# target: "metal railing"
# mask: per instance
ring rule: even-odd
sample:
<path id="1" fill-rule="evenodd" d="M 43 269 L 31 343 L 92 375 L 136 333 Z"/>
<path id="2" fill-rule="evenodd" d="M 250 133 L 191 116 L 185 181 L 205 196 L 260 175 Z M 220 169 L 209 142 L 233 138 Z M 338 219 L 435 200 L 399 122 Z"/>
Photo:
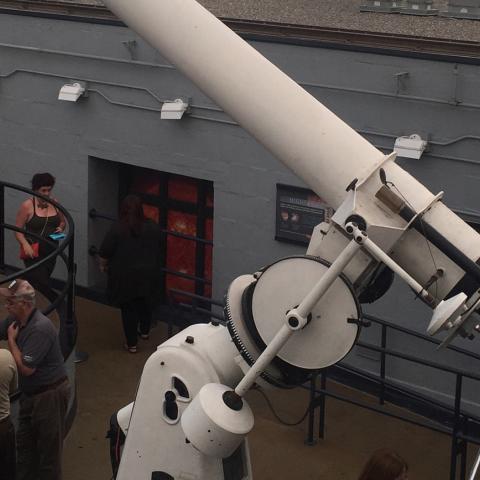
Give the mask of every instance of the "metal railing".
<path id="1" fill-rule="evenodd" d="M 431 344 L 439 345 L 441 341 L 413 331 L 371 315 L 363 315 L 366 320 L 381 326 L 380 346 L 358 341 L 357 345 L 363 348 L 380 354 L 379 372 L 378 376 L 352 367 L 342 363 L 319 372 L 313 378 L 310 385 L 311 397 L 311 406 L 308 424 L 307 443 L 314 443 L 315 408 L 319 410 L 319 422 L 318 437 L 324 439 L 326 424 L 326 398 L 330 397 L 369 410 L 445 434 L 451 436 L 450 469 L 449 480 L 465 480 L 466 476 L 467 443 L 480 444 L 480 418 L 462 409 L 462 392 L 465 378 L 478 382 L 480 378 L 476 373 L 447 366 L 388 348 L 389 331 L 396 331 Z M 388 362 L 391 358 L 399 359 L 408 363 L 421 366 L 452 375 L 455 380 L 455 394 L 453 398 L 453 407 L 404 387 L 393 380 L 388 380 L 386 374 Z M 342 379 L 362 376 L 365 384 L 370 384 L 370 394 L 376 394 L 380 407 L 330 391 L 326 385 L 329 377 L 348 385 L 348 381 Z M 409 409 L 418 414 L 430 417 L 427 421 L 417 419 L 410 415 L 389 411 L 385 404 L 386 399 L 391 403 L 401 405 L 408 404 Z M 451 345 L 445 348 L 472 360 L 480 361 L 480 355 Z M 460 472 L 457 471 L 459 455 L 460 457 Z M 318 375 L 322 384 L 317 388 Z"/>
<path id="2" fill-rule="evenodd" d="M 67 278 L 62 289 L 59 293 L 55 292 L 55 300 L 50 302 L 43 312 L 46 316 L 56 309 L 60 319 L 60 340 L 64 357 L 68 357 L 73 350 L 76 342 L 77 328 L 75 313 L 75 280 L 76 266 L 74 260 L 74 222 L 68 211 L 60 204 L 48 197 L 39 194 L 27 188 L 6 182 L 0 181 L 0 268 L 5 275 L 0 284 L 7 284 L 18 278 L 22 278 L 54 259 L 59 258 L 64 262 L 67 272 Z M 58 243 L 11 224 L 5 222 L 5 193 L 7 189 L 26 193 L 32 197 L 40 198 L 51 204 L 64 215 L 66 225 L 66 236 Z M 19 232 L 34 238 L 41 243 L 50 246 L 53 250 L 47 255 L 27 268 L 19 269 L 6 262 L 5 241 L 5 230 L 13 232 Z M 54 291 L 44 292 L 39 289 L 41 293 L 47 296 Z"/>
<path id="3" fill-rule="evenodd" d="M 183 233 L 165 229 L 162 229 L 161 232 L 166 235 L 173 236 L 180 238 L 194 241 L 199 243 L 203 243 L 207 245 L 213 245 L 213 241 L 198 237 L 190 235 L 184 234 Z M 99 213 L 95 208 L 91 208 L 89 212 L 89 217 L 92 219 L 100 218 L 106 220 L 114 222 L 118 219 L 112 215 L 110 215 L 103 213 Z"/>
<path id="4" fill-rule="evenodd" d="M 174 310 L 172 313 L 174 316 L 176 308 L 189 313 L 191 318 L 199 318 L 204 321 L 210 322 L 215 322 L 219 324 L 226 325 L 223 314 L 223 303 L 219 301 L 188 292 L 177 289 L 168 289 L 170 305 Z M 182 327 L 182 323 L 188 324 L 189 323 L 188 319 L 182 322 L 174 321 L 172 315 L 168 315 L 168 338 L 172 336 L 174 323 L 180 330 Z M 218 313 L 213 310 L 212 307 L 221 307 L 222 313 Z M 182 300 L 187 297 L 190 303 L 186 303 Z"/>

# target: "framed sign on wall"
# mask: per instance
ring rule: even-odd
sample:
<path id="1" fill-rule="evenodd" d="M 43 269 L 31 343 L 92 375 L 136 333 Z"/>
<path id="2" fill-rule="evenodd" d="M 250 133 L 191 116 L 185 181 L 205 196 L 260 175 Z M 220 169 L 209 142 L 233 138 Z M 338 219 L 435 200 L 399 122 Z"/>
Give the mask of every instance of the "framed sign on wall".
<path id="1" fill-rule="evenodd" d="M 314 227 L 320 223 L 329 220 L 335 211 L 320 197 L 312 191 L 308 189 L 281 184 L 277 184 L 276 201 L 276 223 L 275 240 L 284 241 L 304 245 L 308 245 Z"/>

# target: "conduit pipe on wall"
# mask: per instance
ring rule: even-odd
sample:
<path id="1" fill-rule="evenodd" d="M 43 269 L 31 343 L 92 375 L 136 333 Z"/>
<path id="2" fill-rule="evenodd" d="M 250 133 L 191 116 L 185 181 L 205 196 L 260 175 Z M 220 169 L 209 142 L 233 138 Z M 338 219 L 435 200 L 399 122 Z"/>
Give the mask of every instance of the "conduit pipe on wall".
<path id="1" fill-rule="evenodd" d="M 446 105 L 457 105 L 466 108 L 480 109 L 480 104 L 464 102 L 459 103 L 431 97 L 426 97 L 407 95 L 376 90 L 372 90 L 344 87 L 334 85 L 310 82 L 298 81 L 297 84 L 305 88 L 314 88 L 367 95 L 379 96 L 387 98 L 399 98 L 405 100 Z M 67 51 L 61 51 L 22 46 L 10 44 L 0 43 L 0 48 L 10 48 L 54 55 L 62 55 L 101 61 L 121 63 L 156 68 L 176 69 L 176 67 L 166 64 L 160 64 L 102 56 L 98 56 Z M 214 106 L 209 108 L 215 109 Z"/>
<path id="2" fill-rule="evenodd" d="M 81 78 L 81 82 L 95 83 L 95 84 L 142 91 L 148 94 L 161 104 L 168 100 L 162 99 L 149 89 L 136 85 L 118 83 L 99 80 Z M 161 109 L 146 106 L 115 101 L 103 92 L 97 89 L 89 87 L 88 92 L 95 93 L 105 99 L 108 103 L 118 106 L 160 113 Z M 19 73 L 25 73 L 36 75 L 65 79 L 69 78 L 68 76 L 47 72 L 28 69 L 16 69 L 4 74 L 0 74 L 0 78 L 8 78 Z M 480 141 L 480 136 L 470 135 L 465 135 L 443 142 L 429 139 L 429 145 L 448 146 L 467 140 L 471 140 Z M 194 114 L 189 114 L 189 118 L 229 125 L 239 126 L 235 121 L 203 116 Z M 385 138 L 397 138 L 399 134 L 390 134 L 383 132 L 356 129 L 357 133 L 364 135 L 379 136 Z M 480 162 L 460 157 L 443 156 L 429 152 L 429 156 L 467 163 L 477 164 Z M 223 113 L 222 109 L 218 107 L 205 105 L 191 104 L 190 108 L 195 109 Z M 356 93 L 369 93 L 382 96 L 381 92 L 368 91 L 353 89 L 348 89 L 343 87 L 330 87 L 341 91 L 352 91 Z M 375 145 L 376 148 L 387 151 L 392 151 L 391 146 L 385 146 Z M 320 88 L 330 88 L 329 86 L 309 84 L 312 86 L 316 86 Z M 480 105 L 474 107 L 480 109 Z M 426 101 L 430 100 L 425 98 Z"/>

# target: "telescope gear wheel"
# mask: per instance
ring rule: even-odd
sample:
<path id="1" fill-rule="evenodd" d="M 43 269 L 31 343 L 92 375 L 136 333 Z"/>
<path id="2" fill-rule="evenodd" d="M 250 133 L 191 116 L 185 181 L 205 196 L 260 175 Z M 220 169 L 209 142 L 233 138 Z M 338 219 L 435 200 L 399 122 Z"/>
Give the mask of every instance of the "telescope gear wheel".
<path id="1" fill-rule="evenodd" d="M 267 345 L 284 324 L 286 313 L 300 304 L 331 265 L 323 259 L 305 256 L 297 256 L 282 259 L 264 268 L 258 278 L 248 275 L 237 278 L 230 286 L 226 296 L 225 314 L 229 331 L 237 348 L 247 363 L 251 366 Z M 272 363 L 264 373 L 264 378 L 271 383 L 286 387 L 304 383 L 312 373 L 338 362 L 348 354 L 357 339 L 361 322 L 361 309 L 352 285 L 344 275 L 340 275 L 310 312 L 312 320 L 301 330 L 295 333 L 282 348 Z"/>

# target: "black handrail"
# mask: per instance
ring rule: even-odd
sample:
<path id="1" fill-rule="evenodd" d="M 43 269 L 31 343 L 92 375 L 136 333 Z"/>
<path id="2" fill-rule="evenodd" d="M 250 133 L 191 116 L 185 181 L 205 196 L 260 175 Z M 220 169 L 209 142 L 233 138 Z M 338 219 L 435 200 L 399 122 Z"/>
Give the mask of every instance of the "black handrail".
<path id="1" fill-rule="evenodd" d="M 165 229 L 162 229 L 161 232 L 167 235 L 174 236 L 188 240 L 191 240 L 199 243 L 203 243 L 207 245 L 213 245 L 213 241 L 206 239 L 190 235 L 184 234 L 183 233 Z M 89 216 L 92 220 L 98 218 L 109 221 L 115 221 L 118 219 L 112 215 L 103 213 L 99 213 L 95 208 L 91 208 L 89 212 Z"/>
<path id="2" fill-rule="evenodd" d="M 213 283 L 209 280 L 201 277 L 199 277 L 175 270 L 164 267 L 158 269 L 165 274 L 167 274 L 182 278 L 207 285 L 211 285 Z M 94 257 L 99 255 L 99 250 L 95 245 L 91 245 L 88 250 L 89 255 Z"/>
<path id="3" fill-rule="evenodd" d="M 44 238 L 40 238 L 40 241 L 57 246 L 56 250 L 52 252 L 43 259 L 36 263 L 35 267 L 40 266 L 57 256 L 66 249 L 74 235 L 74 224 L 73 219 L 67 210 L 60 204 L 49 197 L 38 193 L 30 189 L 6 182 L 0 182 L 0 187 L 3 191 L 5 187 L 24 192 L 36 197 L 40 198 L 49 203 L 62 212 L 66 220 L 68 227 L 66 236 L 60 244 L 55 244 Z M 4 223 L 4 202 L 1 207 L 2 213 L 0 226 L 7 229 L 21 232 L 33 237 L 33 234 L 24 229 L 20 229 L 16 226 Z M 12 274 L 1 281 L 0 284 L 6 283 L 20 277 L 16 274 Z M 34 269 L 33 265 L 28 269 L 22 270 L 22 273 L 28 272 Z"/>
<path id="4" fill-rule="evenodd" d="M 210 280 L 181 272 L 176 270 L 174 270 L 164 267 L 160 269 L 163 273 L 173 275 L 178 277 L 183 278 L 197 282 L 202 283 L 206 285 L 211 285 L 212 283 Z"/>
<path id="5" fill-rule="evenodd" d="M 359 341 L 355 344 L 367 349 L 405 360 L 411 362 L 436 369 L 444 372 L 462 376 L 474 380 L 480 381 L 480 375 L 470 372 L 442 365 L 438 363 L 423 359 L 422 358 L 400 352 L 386 348 L 378 347 L 374 345 Z"/>
<path id="6" fill-rule="evenodd" d="M 67 298 L 66 309 L 58 312 L 62 320 L 66 323 L 61 322 L 61 327 L 65 327 L 67 343 L 64 353 L 67 357 L 73 349 L 76 341 L 76 323 L 74 315 L 75 276 L 74 247 L 74 239 L 75 229 L 73 219 L 68 211 L 60 204 L 51 198 L 24 187 L 0 180 L 0 268 L 4 269 L 8 266 L 5 261 L 5 230 L 22 233 L 52 247 L 53 251 L 43 258 L 26 268 L 17 271 L 0 279 L 0 285 L 5 284 L 22 277 L 40 267 L 54 258 L 60 257 L 67 267 L 67 280 L 64 287 L 58 294 L 55 300 L 44 309 L 43 313 L 47 315 L 62 305 Z M 5 223 L 5 192 L 6 188 L 26 193 L 30 196 L 40 198 L 51 204 L 64 215 L 66 225 L 66 236 L 61 242 L 57 243 L 11 224 Z M 68 246 L 68 253 L 64 252 Z"/>
<path id="7" fill-rule="evenodd" d="M 192 299 L 198 300 L 213 305 L 218 306 L 223 308 L 224 307 L 224 303 L 220 301 L 210 298 L 195 294 L 181 290 L 177 289 L 172 289 L 172 288 L 168 290 L 170 291 L 168 292 L 179 295 L 186 296 Z"/>
<path id="8" fill-rule="evenodd" d="M 434 344 L 439 345 L 443 342 L 442 341 L 420 333 L 406 328 L 388 321 L 384 320 L 372 315 L 367 314 L 363 314 L 363 318 L 375 323 L 385 326 L 392 329 Z M 445 348 L 478 360 L 480 360 L 480 355 L 453 345 L 449 344 Z"/>
<path id="9" fill-rule="evenodd" d="M 386 387 L 394 388 L 405 397 L 420 399 L 425 403 L 426 399 L 420 395 L 393 384 L 385 379 L 386 361 L 389 356 L 411 362 L 451 374 L 455 376 L 455 386 L 454 407 L 443 405 L 429 398 L 429 403 L 438 407 L 448 414 L 450 426 L 442 425 L 435 425 L 406 417 L 351 399 L 334 394 L 324 387 L 316 392 L 310 399 L 320 407 L 321 429 L 318 437 L 324 438 L 325 418 L 325 397 L 331 397 L 396 418 L 400 418 L 411 423 L 450 435 L 452 439 L 451 445 L 450 480 L 455 480 L 457 476 L 457 461 L 459 454 L 461 458 L 460 479 L 464 480 L 466 473 L 466 458 L 467 442 L 474 443 L 480 446 L 480 435 L 476 437 L 466 433 L 470 421 L 475 422 L 478 431 L 480 424 L 480 418 L 461 410 L 463 378 L 480 381 L 480 376 L 472 372 L 443 365 L 411 355 L 386 348 L 387 340 L 387 329 L 389 328 L 434 344 L 439 344 L 439 341 L 375 317 L 366 315 L 368 319 L 381 325 L 382 329 L 381 347 L 359 341 L 357 345 L 367 349 L 381 353 L 380 379 L 376 381 L 381 385 L 378 397 L 380 405 L 384 405 Z M 479 356 L 471 352 L 452 346 L 446 348 L 476 360 L 480 360 Z M 323 370 L 322 377 L 325 384 L 328 370 Z M 340 363 L 339 368 L 352 369 Z"/>
<path id="10" fill-rule="evenodd" d="M 357 378 L 362 379 L 368 383 L 374 383 L 379 381 L 377 376 L 367 371 L 364 371 L 351 366 L 340 363 L 334 366 L 335 372 L 340 371 L 342 378 L 349 374 L 353 374 Z M 397 392 L 401 392 L 403 396 L 406 396 L 406 391 L 404 387 L 394 380 L 382 379 L 380 387 L 383 387 L 384 399 L 388 391 L 391 395 Z M 435 407 L 438 416 L 442 415 L 447 417 L 452 415 L 452 408 L 445 404 L 432 398 L 428 398 L 428 405 Z M 414 391 L 408 391 L 408 399 L 418 404 L 425 403 L 426 400 L 424 396 Z M 383 389 L 380 389 L 379 398 L 379 403 L 383 406 L 381 393 Z M 472 419 L 480 422 L 480 418 L 472 416 Z"/>
<path id="11" fill-rule="evenodd" d="M 186 311 L 190 311 L 191 315 L 198 315 L 204 319 L 210 320 L 222 325 L 226 325 L 223 313 L 223 302 L 186 291 L 171 288 L 168 290 L 170 302 L 175 306 L 177 306 Z M 173 322 L 170 315 L 168 317 L 168 337 L 171 337 L 173 333 Z M 207 308 L 205 308 L 200 304 L 213 306 L 222 307 L 222 313 L 217 313 Z M 187 297 L 193 302 L 190 304 L 186 303 L 175 299 L 176 296 Z"/>
<path id="12" fill-rule="evenodd" d="M 163 279 L 167 275 L 171 275 L 189 280 L 195 282 L 196 290 L 198 286 L 201 292 L 204 293 L 204 286 L 212 284 L 211 280 L 201 276 L 196 275 L 192 275 L 165 267 L 161 267 L 160 270 L 164 275 Z M 190 235 L 166 229 L 161 229 L 161 233 L 166 236 L 171 236 L 191 241 L 200 244 L 198 247 L 206 245 L 213 246 L 213 241 L 208 239 Z M 113 222 L 118 220 L 116 217 L 110 214 L 98 212 L 94 207 L 89 210 L 89 216 L 92 220 L 97 218 Z M 99 251 L 95 245 L 91 245 L 88 251 L 91 256 L 98 255 Z M 171 332 L 171 326 L 169 326 L 169 335 Z M 202 259 L 200 263 L 204 263 Z"/>

